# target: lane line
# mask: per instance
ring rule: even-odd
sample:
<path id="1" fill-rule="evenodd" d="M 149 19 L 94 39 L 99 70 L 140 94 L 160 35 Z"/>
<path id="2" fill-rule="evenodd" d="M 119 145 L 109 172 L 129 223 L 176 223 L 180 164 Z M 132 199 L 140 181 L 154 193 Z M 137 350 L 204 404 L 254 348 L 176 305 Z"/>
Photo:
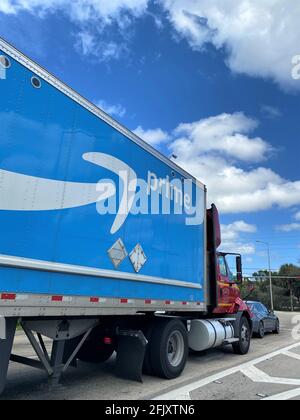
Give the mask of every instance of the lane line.
<path id="1" fill-rule="evenodd" d="M 263 383 L 268 383 L 272 382 L 271 377 L 267 374 L 261 370 L 255 367 L 256 366 L 252 366 L 250 367 L 245 369 L 241 369 L 241 373 L 248 377 L 251 381 L 258 383 L 258 382 Z"/>
<path id="2" fill-rule="evenodd" d="M 246 369 L 250 368 L 255 365 L 261 363 L 280 355 L 284 352 L 294 349 L 300 346 L 300 342 L 297 343 L 268 354 L 266 355 L 224 371 L 225 372 L 220 372 L 209 377 L 194 382 L 188 385 L 181 387 L 169 392 L 159 395 L 152 400 L 191 400 L 190 393 L 195 390 L 209 384 L 213 382 L 234 374 Z"/>
<path id="3" fill-rule="evenodd" d="M 254 366 L 251 367 L 246 369 L 241 369 L 241 373 L 245 375 L 254 382 L 257 383 L 267 383 L 283 385 L 298 386 L 296 387 L 300 386 L 300 379 L 283 378 L 273 377 L 272 377 Z"/>
<path id="4" fill-rule="evenodd" d="M 296 397 L 300 396 L 300 388 L 299 388 L 285 392 L 269 397 L 263 399 L 263 401 L 284 401 L 289 400 Z"/>
<path id="5" fill-rule="evenodd" d="M 295 353 L 293 353 L 289 351 L 286 351 L 282 353 L 283 355 L 293 358 L 297 360 L 300 360 L 300 355 Z"/>
<path id="6" fill-rule="evenodd" d="M 281 326 L 280 330 L 282 331 L 289 332 L 293 332 L 294 330 L 295 329 L 283 328 Z"/>

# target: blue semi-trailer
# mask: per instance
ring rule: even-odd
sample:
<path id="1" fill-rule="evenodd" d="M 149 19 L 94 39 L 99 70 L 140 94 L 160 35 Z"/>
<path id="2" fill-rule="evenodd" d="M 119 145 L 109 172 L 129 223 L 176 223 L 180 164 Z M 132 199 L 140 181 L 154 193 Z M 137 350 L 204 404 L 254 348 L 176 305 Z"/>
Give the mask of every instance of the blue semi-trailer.
<path id="1" fill-rule="evenodd" d="M 78 360 L 94 363 L 104 362 L 116 351 L 117 372 L 120 376 L 141 380 L 142 371 L 167 378 L 180 376 L 186 363 L 189 348 L 195 351 L 231 344 L 236 353 L 245 354 L 249 351 L 251 331 L 251 314 L 240 298 L 237 283 L 242 280 L 241 257 L 237 256 L 237 276 L 233 278 L 226 261 L 226 254 L 219 253 L 220 229 L 217 210 L 214 205 L 207 211 L 206 190 L 204 185 L 81 96 L 6 42 L 0 38 L 0 326 L 0 393 L 4 389 L 9 361 L 44 369 L 53 384 L 57 384 L 68 367 L 75 366 Z M 33 360 L 11 353 L 18 322 L 22 327 L 38 358 Z M 52 353 L 48 354 L 42 337 L 53 339 Z"/>

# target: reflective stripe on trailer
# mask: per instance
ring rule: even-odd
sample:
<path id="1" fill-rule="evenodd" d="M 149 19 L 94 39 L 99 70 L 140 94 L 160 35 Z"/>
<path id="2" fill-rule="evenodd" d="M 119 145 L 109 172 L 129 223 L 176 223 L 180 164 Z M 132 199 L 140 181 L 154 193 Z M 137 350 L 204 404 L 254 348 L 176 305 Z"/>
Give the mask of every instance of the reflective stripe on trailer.
<path id="1" fill-rule="evenodd" d="M 52 296 L 51 300 L 52 302 L 56 302 L 71 303 L 73 301 L 73 297 L 67 296 Z"/>
<path id="2" fill-rule="evenodd" d="M 1 300 L 16 300 L 16 294 L 8 293 L 2 293 L 1 296 Z"/>
<path id="3" fill-rule="evenodd" d="M 156 300 L 146 299 L 145 302 L 146 305 L 152 305 L 157 304 L 157 301 Z"/>
<path id="4" fill-rule="evenodd" d="M 120 301 L 121 304 L 131 304 L 131 305 L 136 303 L 136 301 L 132 299 L 121 298 Z"/>
<path id="5" fill-rule="evenodd" d="M 107 299 L 105 299 L 97 297 L 91 297 L 90 299 L 90 303 L 94 303 L 94 304 L 98 303 L 96 304 L 102 303 L 102 304 L 107 302 Z"/>
<path id="6" fill-rule="evenodd" d="M 76 296 L 54 295 L 26 294 L 10 292 L 0 292 L 0 316 L 11 316 L 16 313 L 19 316 L 33 316 L 36 312 L 42 316 L 48 314 L 51 316 L 55 316 L 55 311 L 59 309 L 60 313 L 75 314 L 80 313 L 80 315 L 87 313 L 97 313 L 113 315 L 115 310 L 116 313 L 134 313 L 148 310 L 153 312 L 160 311 L 206 311 L 206 307 L 205 303 L 197 301 L 187 301 L 157 300 L 148 298 L 140 299 L 133 299 L 125 297 L 117 298 L 109 298 L 97 296 Z"/>

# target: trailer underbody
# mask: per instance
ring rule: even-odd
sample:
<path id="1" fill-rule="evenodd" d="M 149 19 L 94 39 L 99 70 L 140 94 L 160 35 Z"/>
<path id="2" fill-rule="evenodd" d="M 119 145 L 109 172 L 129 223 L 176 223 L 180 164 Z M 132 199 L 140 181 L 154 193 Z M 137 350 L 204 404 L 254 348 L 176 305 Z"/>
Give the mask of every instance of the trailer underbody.
<path id="1" fill-rule="evenodd" d="M 0 317 L 0 395 L 4 390 L 10 361 L 42 370 L 47 374 L 50 388 L 59 386 L 63 376 L 69 367 L 77 368 L 77 361 L 96 363 L 102 363 L 109 359 L 112 354 L 116 351 L 116 372 L 119 377 L 141 382 L 143 373 L 168 379 L 172 379 L 180 375 L 184 368 L 187 360 L 189 349 L 200 350 L 228 345 L 232 345 L 236 353 L 243 354 L 249 351 L 251 332 L 251 320 L 245 321 L 245 314 L 241 313 L 235 317 L 207 319 L 201 313 L 197 316 L 186 313 L 180 314 L 160 314 L 148 313 L 124 317 L 120 316 L 92 317 L 34 318 Z M 23 330 L 36 355 L 34 359 L 11 353 L 17 326 Z M 196 338 L 204 327 L 209 334 L 209 341 L 204 341 L 202 337 Z"/>

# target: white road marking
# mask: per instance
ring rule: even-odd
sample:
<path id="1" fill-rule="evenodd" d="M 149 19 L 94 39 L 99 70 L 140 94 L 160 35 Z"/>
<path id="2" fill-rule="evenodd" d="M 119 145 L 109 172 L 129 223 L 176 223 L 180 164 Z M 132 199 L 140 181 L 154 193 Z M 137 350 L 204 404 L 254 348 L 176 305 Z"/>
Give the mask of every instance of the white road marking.
<path id="1" fill-rule="evenodd" d="M 241 372 L 254 382 L 259 383 L 270 383 L 283 385 L 300 386 L 300 379 L 281 378 L 273 377 L 270 376 L 264 372 L 260 370 L 254 366 L 253 366 L 246 369 L 241 369 Z"/>
<path id="2" fill-rule="evenodd" d="M 200 388 L 213 382 L 234 374 L 239 372 L 243 370 L 246 370 L 258 364 L 266 361 L 280 355 L 285 352 L 292 350 L 300 346 L 300 342 L 299 342 L 284 348 L 273 352 L 261 357 L 237 366 L 233 368 L 224 371 L 203 379 L 197 381 L 185 386 L 181 387 L 169 392 L 162 394 L 152 400 L 191 400 L 190 393 Z M 299 382 L 295 385 L 299 385 L 300 380 Z"/>
<path id="3" fill-rule="evenodd" d="M 248 378 L 254 382 L 267 383 L 272 382 L 271 377 L 264 372 L 260 370 L 254 366 L 252 366 L 245 369 L 241 369 L 241 373 L 248 377 Z"/>
<path id="4" fill-rule="evenodd" d="M 267 398 L 264 398 L 263 401 L 284 401 L 289 400 L 296 397 L 300 396 L 300 388 L 296 388 L 296 389 L 281 393 Z"/>
<path id="5" fill-rule="evenodd" d="M 300 360 L 300 355 L 295 353 L 293 353 L 289 351 L 286 351 L 282 353 L 284 355 L 295 359 Z"/>
<path id="6" fill-rule="evenodd" d="M 294 329 L 287 328 L 283 328 L 281 327 L 280 329 L 281 331 L 292 332 L 293 330 Z"/>

